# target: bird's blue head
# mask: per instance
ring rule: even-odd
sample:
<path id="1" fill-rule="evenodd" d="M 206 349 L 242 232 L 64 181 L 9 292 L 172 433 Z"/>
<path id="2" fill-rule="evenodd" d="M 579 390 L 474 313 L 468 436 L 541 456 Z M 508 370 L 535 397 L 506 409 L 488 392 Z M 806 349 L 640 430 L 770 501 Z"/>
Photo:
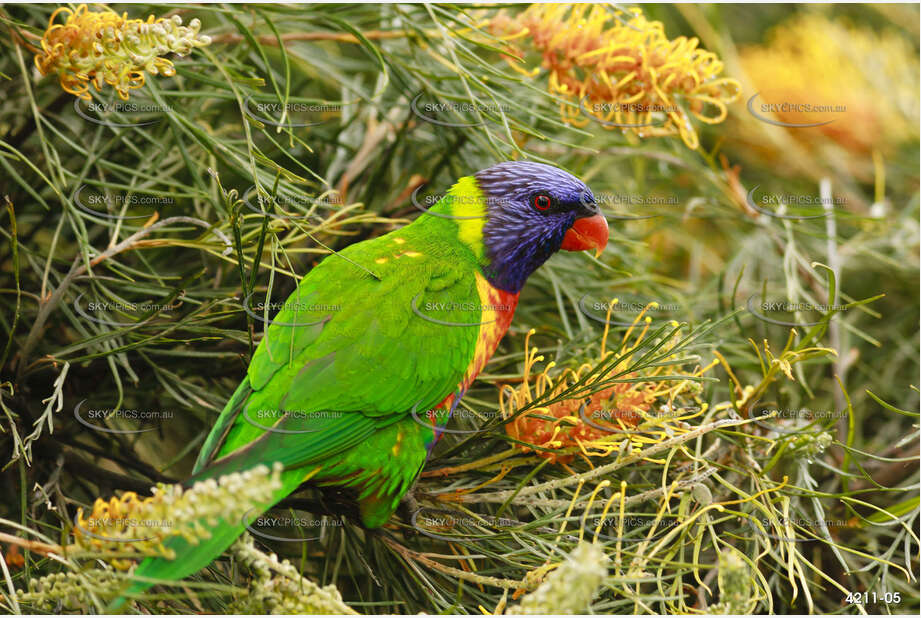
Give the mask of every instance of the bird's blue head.
<path id="1" fill-rule="evenodd" d="M 508 292 L 516 293 L 520 291 L 528 277 L 552 255 L 559 250 L 580 251 L 594 248 L 599 255 L 608 242 L 608 227 L 605 219 L 600 213 L 591 190 L 581 181 L 565 171 L 552 166 L 534 162 L 506 161 L 477 172 L 473 177 L 486 205 L 482 230 L 484 273 L 493 285 Z"/>

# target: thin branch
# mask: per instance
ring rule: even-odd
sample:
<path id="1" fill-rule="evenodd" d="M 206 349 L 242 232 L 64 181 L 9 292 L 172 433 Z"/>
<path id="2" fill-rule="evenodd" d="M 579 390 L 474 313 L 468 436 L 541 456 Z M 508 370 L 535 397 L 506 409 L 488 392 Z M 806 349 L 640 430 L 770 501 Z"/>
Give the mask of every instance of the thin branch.
<path id="1" fill-rule="evenodd" d="M 216 229 L 210 224 L 200 219 L 184 216 L 177 216 L 168 218 L 143 228 L 120 243 L 112 246 L 87 264 L 80 265 L 80 256 L 75 257 L 72 267 L 68 273 L 48 299 L 41 307 L 21 351 L 18 368 L 17 376 L 21 377 L 32 349 L 36 343 L 44 325 L 53 310 L 57 307 L 64 293 L 75 278 L 85 273 L 90 266 L 94 266 L 120 253 L 143 245 L 139 241 L 155 230 L 174 223 L 190 223 L 201 226 L 213 232 L 226 245 L 225 254 L 233 249 L 230 241 L 221 231 Z"/>

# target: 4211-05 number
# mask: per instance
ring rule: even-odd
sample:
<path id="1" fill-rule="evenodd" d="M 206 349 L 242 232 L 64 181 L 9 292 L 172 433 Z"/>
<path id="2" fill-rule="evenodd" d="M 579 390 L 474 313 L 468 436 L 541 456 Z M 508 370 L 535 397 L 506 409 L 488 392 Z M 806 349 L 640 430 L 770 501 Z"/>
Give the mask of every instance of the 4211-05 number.
<path id="1" fill-rule="evenodd" d="M 852 592 L 847 594 L 846 599 L 846 603 L 851 604 L 875 604 L 881 602 L 887 604 L 898 604 L 901 600 L 901 596 L 899 592 L 887 592 L 878 594 L 875 592 Z"/>

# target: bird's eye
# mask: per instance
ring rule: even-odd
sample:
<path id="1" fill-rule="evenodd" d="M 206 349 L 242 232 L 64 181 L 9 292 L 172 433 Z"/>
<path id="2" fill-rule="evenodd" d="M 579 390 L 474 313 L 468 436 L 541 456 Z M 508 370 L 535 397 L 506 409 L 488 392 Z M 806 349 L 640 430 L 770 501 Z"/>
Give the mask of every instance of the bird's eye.
<path id="1" fill-rule="evenodd" d="M 552 198 L 548 195 L 543 193 L 539 193 L 532 197 L 532 203 L 533 207 L 537 209 L 542 211 L 547 210 L 552 206 L 553 202 Z"/>

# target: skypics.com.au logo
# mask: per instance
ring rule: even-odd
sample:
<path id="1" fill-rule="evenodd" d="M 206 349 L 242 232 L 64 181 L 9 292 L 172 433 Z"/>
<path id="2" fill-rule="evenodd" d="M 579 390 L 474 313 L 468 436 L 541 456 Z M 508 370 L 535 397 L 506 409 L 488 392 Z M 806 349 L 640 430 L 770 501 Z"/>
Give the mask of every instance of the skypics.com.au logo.
<path id="1" fill-rule="evenodd" d="M 805 101 L 776 100 L 768 101 L 761 100 L 761 92 L 751 95 L 747 103 L 747 108 L 750 114 L 761 122 L 783 127 L 797 129 L 823 126 L 834 122 L 840 118 L 840 114 L 847 113 L 847 106 L 842 104 L 817 103 Z M 816 120 L 809 122 L 791 122 L 770 118 L 770 114 L 780 117 L 799 117 L 803 115 L 815 115 Z"/>
<path id="2" fill-rule="evenodd" d="M 325 430 L 330 427 L 330 420 L 340 420 L 350 413 L 341 411 L 327 410 L 271 409 L 262 408 L 252 409 L 244 407 L 242 411 L 242 417 L 244 421 L 254 427 L 267 432 L 281 434 L 307 434 Z"/>
<path id="3" fill-rule="evenodd" d="M 157 211 L 175 206 L 176 200 L 173 196 L 139 192 L 123 194 L 112 194 L 101 192 L 90 187 L 86 184 L 82 184 L 74 190 L 71 196 L 71 200 L 75 207 L 84 212 L 93 216 L 113 220 L 130 220 L 149 219 Z M 134 215 L 127 212 L 136 212 L 142 210 L 141 214 Z"/>
<path id="4" fill-rule="evenodd" d="M 590 103 L 588 94 L 579 101 L 580 110 L 584 116 L 606 127 L 625 129 L 636 129 L 664 125 L 669 119 L 668 114 L 680 111 L 678 105 L 664 105 L 657 103 L 651 104 L 639 102 L 632 103 L 616 102 L 602 102 Z M 649 119 L 641 122 L 612 121 L 611 118 L 622 118 L 624 114 L 632 118 L 645 118 Z"/>
<path id="5" fill-rule="evenodd" d="M 510 105 L 499 103 L 473 103 L 466 101 L 437 100 L 424 92 L 419 92 L 410 103 L 410 107 L 414 115 L 426 122 L 437 126 L 459 128 L 470 128 L 484 125 L 488 119 L 497 118 L 500 113 L 511 113 L 512 109 Z"/>
<path id="6" fill-rule="evenodd" d="M 258 509 L 254 508 L 243 515 L 241 522 L 252 535 L 261 539 L 286 543 L 302 543 L 320 540 L 323 531 L 327 529 L 334 529 L 343 527 L 343 521 L 289 510 L 271 509 L 263 513 L 258 513 Z"/>
<path id="7" fill-rule="evenodd" d="M 174 318 L 175 312 L 182 304 L 178 299 L 171 303 L 151 300 L 132 302 L 127 300 L 117 301 L 93 301 L 84 299 L 85 293 L 81 293 L 74 301 L 73 306 L 78 315 L 88 321 L 118 328 L 136 326 L 142 322 L 156 318 Z"/>
<path id="8" fill-rule="evenodd" d="M 254 183 L 243 192 L 242 197 L 245 206 L 251 211 L 258 214 L 280 220 L 305 220 L 312 219 L 318 222 L 322 223 L 326 220 L 315 211 L 319 208 L 326 208 L 342 206 L 344 202 L 343 198 L 335 191 L 327 191 L 318 196 L 312 196 L 300 193 L 279 193 L 275 195 L 265 195 Z"/>
<path id="9" fill-rule="evenodd" d="M 88 399 L 84 399 L 74 406 L 73 416 L 80 424 L 94 431 L 113 434 L 136 434 L 155 430 L 160 422 L 174 418 L 174 411 L 151 408 L 122 408 L 100 407 L 91 403 L 87 405 Z M 124 420 L 141 425 L 141 427 L 132 429 L 117 429 L 108 427 L 102 424 L 105 420 L 116 419 Z M 146 428 L 142 425 L 151 425 Z"/>
<path id="10" fill-rule="evenodd" d="M 846 197 L 832 196 L 825 197 L 818 195 L 790 193 L 772 194 L 759 192 L 760 185 L 756 185 L 748 193 L 746 199 L 748 206 L 760 213 L 769 217 L 780 219 L 804 220 L 824 218 L 835 214 L 835 210 L 843 210 L 847 204 Z"/>
<path id="11" fill-rule="evenodd" d="M 603 300 L 591 297 L 587 292 L 581 296 L 577 304 L 581 313 L 590 319 L 601 323 L 616 326 L 631 326 L 639 320 L 655 325 L 678 322 L 682 316 L 682 307 L 678 303 L 652 299 L 635 295 L 623 294 L 612 300 Z"/>
<path id="12" fill-rule="evenodd" d="M 106 102 L 96 101 L 86 101 L 79 98 L 75 99 L 73 104 L 75 113 L 83 119 L 91 123 L 112 128 L 124 128 L 143 127 L 156 124 L 164 120 L 166 114 L 171 114 L 175 111 L 171 106 L 146 99 L 141 95 L 135 94 L 131 101 L 114 100 Z"/>
<path id="13" fill-rule="evenodd" d="M 304 100 L 281 102 L 277 100 L 259 101 L 256 95 L 249 95 L 244 99 L 243 110 L 245 115 L 251 120 L 260 124 L 283 128 L 300 128 L 317 126 L 337 119 L 341 116 L 343 105 L 339 103 L 335 103 L 312 100 Z"/>

